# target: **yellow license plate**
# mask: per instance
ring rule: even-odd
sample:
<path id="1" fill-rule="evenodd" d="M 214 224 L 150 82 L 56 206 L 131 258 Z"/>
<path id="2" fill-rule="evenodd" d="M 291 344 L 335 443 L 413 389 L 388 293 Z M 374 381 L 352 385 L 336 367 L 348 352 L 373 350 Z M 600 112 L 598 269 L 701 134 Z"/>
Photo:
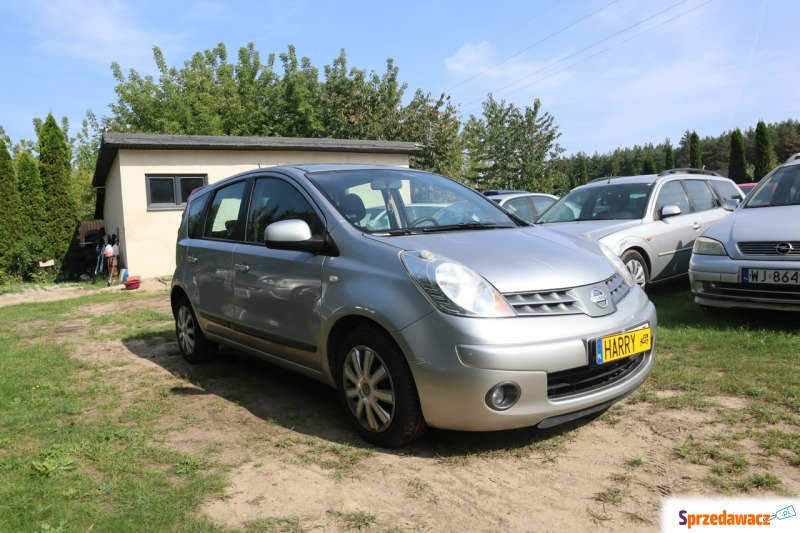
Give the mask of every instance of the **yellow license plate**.
<path id="1" fill-rule="evenodd" d="M 599 365 L 609 363 L 641 353 L 651 349 L 652 341 L 651 328 L 648 327 L 602 338 L 596 340 L 595 362 Z"/>

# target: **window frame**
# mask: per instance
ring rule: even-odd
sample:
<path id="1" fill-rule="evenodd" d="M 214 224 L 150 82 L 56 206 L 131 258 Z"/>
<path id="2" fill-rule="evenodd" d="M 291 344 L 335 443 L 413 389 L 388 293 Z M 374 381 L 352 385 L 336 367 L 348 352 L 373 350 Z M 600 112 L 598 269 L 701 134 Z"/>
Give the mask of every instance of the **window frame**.
<path id="1" fill-rule="evenodd" d="M 180 203 L 176 202 L 181 199 L 181 189 L 180 184 L 182 179 L 202 179 L 202 186 L 208 186 L 208 174 L 157 174 L 145 174 L 147 211 L 163 211 L 182 210 L 187 206 L 187 201 Z M 172 179 L 173 185 L 173 193 L 176 203 L 156 203 L 152 201 L 151 179 Z M 188 194 L 186 199 L 188 201 Z"/>

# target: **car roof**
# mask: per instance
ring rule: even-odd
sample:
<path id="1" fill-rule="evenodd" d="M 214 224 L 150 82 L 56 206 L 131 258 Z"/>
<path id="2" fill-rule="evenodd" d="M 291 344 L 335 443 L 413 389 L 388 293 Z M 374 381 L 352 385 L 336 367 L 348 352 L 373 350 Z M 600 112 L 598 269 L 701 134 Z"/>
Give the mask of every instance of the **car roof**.
<path id="1" fill-rule="evenodd" d="M 717 173 L 703 169 L 685 168 L 677 168 L 665 170 L 657 174 L 649 174 L 633 176 L 608 176 L 594 179 L 576 188 L 584 188 L 601 186 L 612 183 L 616 184 L 637 183 L 651 184 L 659 181 L 663 181 L 670 178 L 701 177 L 716 179 L 729 179 Z"/>
<path id="2" fill-rule="evenodd" d="M 545 197 L 553 199 L 557 199 L 558 197 L 554 195 L 546 193 L 519 192 L 510 192 L 508 193 L 502 193 L 490 195 L 491 198 L 496 201 L 501 200 L 511 199 L 519 197 L 528 197 L 530 196 Z"/>

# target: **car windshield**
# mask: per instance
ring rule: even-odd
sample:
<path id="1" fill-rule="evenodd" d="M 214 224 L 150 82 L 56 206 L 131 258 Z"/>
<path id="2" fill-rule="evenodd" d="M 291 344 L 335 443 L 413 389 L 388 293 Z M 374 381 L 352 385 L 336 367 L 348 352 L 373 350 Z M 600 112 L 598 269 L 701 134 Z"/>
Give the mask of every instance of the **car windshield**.
<path id="1" fill-rule="evenodd" d="M 776 206 L 795 205 L 800 205 L 800 165 L 779 168 L 773 173 L 764 178 L 748 196 L 744 208 L 759 208 Z"/>
<path id="2" fill-rule="evenodd" d="M 643 218 L 652 183 L 616 183 L 612 182 L 601 186 L 585 187 L 574 189 L 551 206 L 536 222 L 537 224 L 548 223 L 580 221 L 599 220 L 627 220 Z"/>
<path id="3" fill-rule="evenodd" d="M 368 232 L 395 235 L 465 229 L 479 229 L 505 227 L 515 227 L 520 225 L 493 202 L 479 193 L 450 179 L 430 173 L 405 169 L 379 168 L 308 172 L 307 176 L 352 225 Z"/>

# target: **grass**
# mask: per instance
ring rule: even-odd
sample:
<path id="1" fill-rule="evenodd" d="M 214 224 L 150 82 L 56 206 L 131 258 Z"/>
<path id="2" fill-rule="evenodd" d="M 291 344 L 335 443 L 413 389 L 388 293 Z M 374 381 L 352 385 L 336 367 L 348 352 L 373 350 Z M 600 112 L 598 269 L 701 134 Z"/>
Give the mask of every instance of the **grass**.
<path id="1" fill-rule="evenodd" d="M 270 367 L 269 374 L 278 374 L 270 393 L 286 400 L 287 408 L 259 410 L 253 399 L 260 396 L 262 384 L 251 368 L 237 368 L 237 361 L 161 371 L 142 369 L 124 360 L 104 364 L 70 355 L 79 344 L 123 341 L 132 352 L 139 346 L 165 346 L 160 352 L 177 360 L 171 315 L 141 305 L 118 314 L 87 311 L 120 306 L 147 294 L 95 291 L 81 298 L 0 308 L 0 524 L 9 531 L 141 531 L 145 515 L 149 531 L 231 532 L 205 519 L 200 512 L 203 501 L 224 495 L 229 466 L 212 459 L 213 447 L 187 454 L 169 448 L 156 428 L 170 417 L 182 428 L 206 423 L 202 413 L 180 414 L 180 396 L 201 393 L 210 386 L 226 393 L 209 399 L 206 414 L 211 417 L 245 404 L 269 426 L 254 429 L 245 444 L 257 465 L 278 456 L 321 469 L 336 480 L 360 476 L 361 466 L 376 453 L 361 441 L 350 442 L 319 438 L 313 427 L 339 416 L 332 394 L 324 388 L 310 388 L 303 403 L 294 401 L 300 378 L 280 379 L 282 370 Z M 800 359 L 797 355 L 798 318 L 796 314 L 707 310 L 695 305 L 683 286 L 654 289 L 651 295 L 659 314 L 656 363 L 648 383 L 627 401 L 650 404 L 655 414 L 666 409 L 708 412 L 711 427 L 674 446 L 674 460 L 706 469 L 706 484 L 718 493 L 784 492 L 784 485 L 769 465 L 777 463 L 800 469 Z M 397 458 L 427 454 L 441 468 L 462 468 L 479 461 L 512 458 L 538 468 L 557 468 L 575 434 L 568 432 L 509 432 L 494 435 L 435 431 L 428 441 L 397 451 Z M 378 517 L 366 510 L 329 511 L 330 527 L 360 532 L 377 528 Z M 309 530 L 304 518 L 290 514 L 267 517 L 242 525 L 244 532 Z M 424 478 L 410 475 L 400 489 L 409 500 L 435 502 L 436 495 Z M 632 497 L 622 488 L 611 486 L 593 494 L 595 503 L 626 507 Z M 628 455 L 626 472 L 610 481 L 626 486 L 639 468 L 647 469 L 650 462 L 639 455 Z M 137 372 L 124 396 L 105 376 L 110 367 L 115 373 Z M 625 411 L 614 408 L 599 417 L 599 422 L 613 426 L 625 418 Z M 600 526 L 609 516 L 587 508 L 590 518 Z M 242 416 L 242 426 L 255 419 Z"/>
<path id="2" fill-rule="evenodd" d="M 223 490 L 225 480 L 219 471 L 209 470 L 195 457 L 153 445 L 154 425 L 164 408 L 152 405 L 159 402 L 135 401 L 125 407 L 116 402 L 117 390 L 95 382 L 96 367 L 69 356 L 70 346 L 65 343 L 42 343 L 39 339 L 65 323 L 78 319 L 80 306 L 121 301 L 121 296 L 102 293 L 71 300 L 0 308 L 0 436 L 0 522 L 7 531 L 62 530 L 67 531 L 142 531 L 142 517 L 147 516 L 147 528 L 152 531 L 221 531 L 218 527 L 186 510 L 196 509 L 204 499 Z M 125 323 L 125 331 L 146 333 L 165 329 L 164 318 L 152 316 L 145 320 Z M 92 321 L 91 317 L 81 342 L 92 342 Z M 44 323 L 50 327 L 25 327 Z"/>
<path id="3" fill-rule="evenodd" d="M 634 401 L 648 402 L 659 408 L 715 411 L 720 421 L 730 426 L 724 436 L 692 437 L 674 450 L 680 459 L 709 468 L 708 484 L 723 492 L 779 489 L 781 481 L 769 472 L 756 472 L 740 450 L 744 440 L 754 441 L 763 455 L 782 458 L 795 468 L 800 464 L 800 394 L 800 360 L 797 341 L 800 324 L 797 313 L 706 309 L 694 304 L 688 290 L 671 286 L 654 290 L 650 295 L 658 310 L 657 361 L 647 385 L 634 397 Z M 727 398 L 734 398 L 736 407 L 725 407 Z"/>

